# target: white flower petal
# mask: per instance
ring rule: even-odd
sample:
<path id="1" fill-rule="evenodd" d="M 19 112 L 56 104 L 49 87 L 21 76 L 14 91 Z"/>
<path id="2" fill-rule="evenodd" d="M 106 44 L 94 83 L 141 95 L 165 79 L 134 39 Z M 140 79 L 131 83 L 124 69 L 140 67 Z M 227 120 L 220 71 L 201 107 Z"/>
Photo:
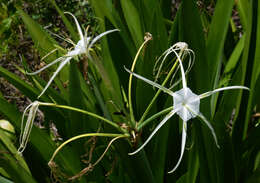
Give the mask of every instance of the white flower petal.
<path id="1" fill-rule="evenodd" d="M 65 12 L 63 13 L 68 14 L 72 16 L 76 24 L 77 28 L 80 38 L 80 40 L 84 40 L 84 37 L 80 26 L 77 20 L 77 18 L 71 13 L 69 12 Z"/>
<path id="2" fill-rule="evenodd" d="M 33 104 L 34 103 L 32 103 L 28 105 L 25 109 L 22 116 L 21 126 L 21 130 L 19 131 L 21 131 L 20 136 L 20 140 L 19 138 L 20 145 L 22 142 L 22 136 L 24 129 L 24 118 L 28 110 Z"/>
<path id="3" fill-rule="evenodd" d="M 173 107 L 175 108 L 180 105 L 182 106 L 180 110 L 177 113 L 183 121 L 187 121 L 191 119 L 191 118 L 195 118 L 199 112 L 200 100 L 199 96 L 195 94 L 188 88 L 182 88 L 182 89 L 174 93 L 177 95 L 173 96 Z M 190 108 L 195 112 L 193 113 L 186 108 Z M 176 97 L 177 96 L 179 97 Z"/>
<path id="4" fill-rule="evenodd" d="M 135 151 L 131 153 L 129 153 L 129 155 L 133 155 L 137 153 L 144 148 L 151 139 L 162 126 L 176 113 L 177 110 L 178 112 L 179 108 L 176 109 L 172 110 L 169 114 L 165 116 L 165 117 L 154 130 L 145 142 Z"/>
<path id="5" fill-rule="evenodd" d="M 26 72 L 27 75 L 34 75 L 39 73 L 51 66 L 63 60 L 64 59 L 66 58 L 64 57 L 60 57 L 58 58 L 52 62 L 47 65 L 43 67 L 37 71 L 30 73 Z"/>
<path id="6" fill-rule="evenodd" d="M 86 49 L 84 44 L 84 40 L 79 40 L 77 44 L 74 49 L 68 52 L 66 56 L 71 57 L 72 57 L 85 53 Z"/>
<path id="7" fill-rule="evenodd" d="M 43 95 L 54 79 L 60 71 L 72 58 L 73 57 L 69 57 L 65 59 L 65 60 L 61 62 L 57 69 L 53 74 L 51 78 L 49 80 L 45 87 L 42 91 L 38 97 L 39 98 Z"/>
<path id="8" fill-rule="evenodd" d="M 25 149 L 30 136 L 30 135 L 36 114 L 37 111 L 39 106 L 39 103 L 40 102 L 36 101 L 32 103 L 27 107 L 26 108 L 23 115 L 21 131 L 20 138 L 20 145 L 18 149 L 18 154 L 21 154 Z M 30 108 L 29 114 L 27 120 L 27 121 L 24 128 L 23 127 L 24 114 L 26 113 L 29 108 Z"/>
<path id="9" fill-rule="evenodd" d="M 187 86 L 185 75 L 184 69 L 182 64 L 182 60 L 181 60 L 179 55 L 178 54 L 174 49 L 173 51 L 175 54 L 179 62 L 181 70 L 182 80 L 183 88 L 186 88 Z"/>
<path id="10" fill-rule="evenodd" d="M 108 34 L 113 32 L 120 31 L 119 29 L 115 29 L 107 31 L 106 31 L 100 34 L 94 38 L 91 42 L 89 46 L 86 47 L 89 49 L 99 40 L 99 39 Z"/>
<path id="11" fill-rule="evenodd" d="M 187 121 L 191 119 L 192 117 L 193 119 L 193 116 L 191 112 L 185 107 L 182 107 L 177 113 L 179 116 L 183 121 Z"/>
<path id="12" fill-rule="evenodd" d="M 184 152 L 186 141 L 186 136 L 187 122 L 185 121 L 183 121 L 182 133 L 182 137 L 181 150 L 180 156 L 178 161 L 174 168 L 170 171 L 167 173 L 172 173 L 177 169 L 181 162 Z"/>
<path id="13" fill-rule="evenodd" d="M 172 96 L 175 95 L 173 94 L 175 93 L 170 90 L 152 81 L 145 78 L 144 77 L 133 72 L 132 72 L 125 67 L 124 67 L 126 71 L 133 75 L 134 76 L 153 86 L 158 88 L 166 93 L 167 93 Z"/>
<path id="14" fill-rule="evenodd" d="M 155 77 L 155 82 L 158 80 L 159 76 L 160 73 L 164 63 L 169 54 L 170 54 L 173 52 L 168 50 L 171 50 L 169 49 L 165 51 L 157 60 L 153 69 L 153 72 L 154 74 L 157 69 L 157 66 L 160 61 L 161 60 L 162 60 L 157 72 L 156 76 Z M 176 50 L 177 52 L 177 49 L 173 49 Z M 164 59 L 161 59 L 162 58 Z"/>
<path id="15" fill-rule="evenodd" d="M 206 98 L 206 97 L 210 96 L 215 93 L 218 92 L 226 90 L 236 89 L 240 89 L 251 90 L 247 87 L 241 86 L 228 86 L 230 87 L 225 87 L 216 89 L 212 91 L 209 91 L 200 95 L 199 94 L 200 99 Z"/>
<path id="16" fill-rule="evenodd" d="M 199 113 L 198 116 L 199 117 L 203 120 L 201 121 L 205 121 L 204 122 L 208 127 L 209 128 L 214 139 L 217 147 L 220 148 L 220 146 L 219 146 L 215 132 L 211 124 L 210 123 L 202 113 Z"/>

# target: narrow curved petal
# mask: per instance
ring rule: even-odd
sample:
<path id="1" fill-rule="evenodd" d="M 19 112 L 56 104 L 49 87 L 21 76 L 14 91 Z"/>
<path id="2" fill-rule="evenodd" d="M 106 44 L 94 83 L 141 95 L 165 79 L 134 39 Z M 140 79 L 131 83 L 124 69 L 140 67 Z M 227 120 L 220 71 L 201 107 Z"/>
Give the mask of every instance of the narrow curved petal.
<path id="1" fill-rule="evenodd" d="M 158 88 L 166 93 L 167 93 L 172 96 L 175 95 L 173 94 L 175 93 L 170 90 L 152 81 L 145 78 L 144 77 L 137 74 L 133 72 L 132 72 L 125 67 L 124 67 L 127 72 L 128 72 L 139 79 L 140 79 L 149 84 L 153 86 Z"/>
<path id="2" fill-rule="evenodd" d="M 63 61 L 61 62 L 57 69 L 49 80 L 47 84 L 38 97 L 39 98 L 43 95 L 54 79 L 60 71 L 72 58 L 73 57 L 69 57 L 67 58 Z"/>
<path id="3" fill-rule="evenodd" d="M 20 142 L 20 147 L 18 149 L 18 153 L 20 154 L 25 150 L 27 143 L 29 139 L 32 128 L 36 114 L 36 113 L 38 109 L 39 103 L 40 102 L 37 101 L 33 102 L 30 106 L 29 104 L 30 109 L 29 113 L 25 127 L 23 131 L 21 131 Z"/>
<path id="4" fill-rule="evenodd" d="M 84 37 L 80 26 L 77 20 L 77 18 L 71 13 L 69 12 L 65 12 L 63 13 L 68 14 L 72 16 L 76 24 L 77 28 L 80 38 L 80 40 L 84 40 Z"/>
<path id="5" fill-rule="evenodd" d="M 156 61 L 153 69 L 153 73 L 155 73 L 157 66 L 159 63 L 159 62 L 163 56 L 165 59 L 165 56 L 164 55 L 168 53 L 169 53 L 169 49 L 173 47 L 172 45 L 171 47 L 162 53 Z M 164 58 L 162 61 L 165 60 Z M 161 65 L 161 64 L 160 63 L 160 65 Z"/>
<path id="6" fill-rule="evenodd" d="M 159 77 L 159 75 L 163 66 L 164 63 L 169 54 L 170 54 L 173 52 L 168 50 L 171 50 L 169 49 L 165 51 L 157 60 L 154 67 L 153 72 L 155 72 L 155 67 L 156 69 L 157 65 L 161 59 L 163 56 L 163 58 L 159 67 L 157 73 L 155 77 L 155 81 L 157 81 Z M 176 50 L 177 52 L 177 49 L 173 49 Z"/>
<path id="7" fill-rule="evenodd" d="M 187 75 L 190 71 L 194 64 L 195 59 L 195 55 L 193 51 L 189 49 L 185 50 L 188 52 L 184 52 L 184 54 L 188 53 L 189 57 L 188 66 L 185 72 L 185 76 L 187 76 Z M 182 78 L 178 79 L 173 85 L 172 82 L 173 84 L 173 80 L 178 71 L 180 67 L 179 65 L 176 69 L 176 70 L 173 75 L 171 80 L 170 83 L 171 87 L 170 85 L 169 89 L 172 89 L 178 85 L 182 80 Z"/>
<path id="8" fill-rule="evenodd" d="M 209 128 L 214 139 L 217 147 L 220 148 L 220 146 L 219 146 L 215 132 L 211 124 L 210 123 L 202 113 L 198 111 L 196 111 L 191 107 L 187 106 L 186 108 L 192 113 L 196 116 L 198 116 L 208 127 Z"/>
<path id="9" fill-rule="evenodd" d="M 131 153 L 129 153 L 129 155 L 133 155 L 137 153 L 144 148 L 147 144 L 152 138 L 161 127 L 176 113 L 176 111 L 180 110 L 178 109 L 180 108 L 176 109 L 173 110 L 165 116 L 165 117 L 154 130 L 145 142 L 135 151 Z"/>
<path id="10" fill-rule="evenodd" d="M 31 131 L 35 117 L 36 111 L 31 110 L 30 109 L 29 114 L 24 130 L 22 134 L 20 135 L 22 135 L 20 147 L 18 149 L 18 153 L 21 154 L 25 149 L 30 136 Z"/>
<path id="11" fill-rule="evenodd" d="M 52 62 L 47 65 L 43 67 L 37 71 L 30 73 L 26 72 L 27 75 L 35 75 L 41 72 L 51 66 L 63 60 L 64 59 L 66 58 L 64 57 L 60 57 L 58 58 Z"/>
<path id="12" fill-rule="evenodd" d="M 206 98 L 206 97 L 210 96 L 215 93 L 218 92 L 225 90 L 237 89 L 241 89 L 250 90 L 248 87 L 242 86 L 228 86 L 230 87 L 225 87 L 216 89 L 212 91 L 207 92 L 200 95 L 199 94 L 200 99 Z"/>
<path id="13" fill-rule="evenodd" d="M 220 148 L 220 146 L 219 146 L 217 138 L 214 130 L 211 124 L 210 123 L 202 113 L 200 113 L 199 112 L 198 117 L 202 119 L 202 120 L 208 127 L 209 128 L 214 139 L 217 147 Z"/>
<path id="14" fill-rule="evenodd" d="M 182 80 L 183 88 L 187 88 L 187 85 L 185 75 L 184 69 L 182 63 L 182 61 L 179 56 L 175 50 L 172 50 L 175 54 L 179 62 L 181 70 Z"/>
<path id="15" fill-rule="evenodd" d="M 32 103 L 28 105 L 25 109 L 22 116 L 21 126 L 20 135 L 20 140 L 19 138 L 20 145 L 22 142 L 22 138 L 24 130 L 23 123 L 24 123 L 24 119 L 25 115 L 30 107 L 34 104 Z"/>
<path id="16" fill-rule="evenodd" d="M 88 43 L 91 38 L 92 37 L 88 37 L 88 30 L 90 26 L 88 25 L 86 29 L 84 29 L 84 41 L 86 44 L 87 46 L 88 44 Z"/>
<path id="17" fill-rule="evenodd" d="M 187 122 L 185 121 L 183 121 L 182 134 L 182 138 L 181 149 L 181 153 L 178 161 L 174 168 L 170 171 L 167 173 L 172 173 L 177 169 L 181 162 L 184 152 L 186 141 L 186 136 Z"/>
<path id="18" fill-rule="evenodd" d="M 119 29 L 112 29 L 114 30 L 110 30 L 102 33 L 97 36 L 93 39 L 88 47 L 88 49 L 92 47 L 99 39 L 108 34 L 113 32 L 120 31 Z"/>

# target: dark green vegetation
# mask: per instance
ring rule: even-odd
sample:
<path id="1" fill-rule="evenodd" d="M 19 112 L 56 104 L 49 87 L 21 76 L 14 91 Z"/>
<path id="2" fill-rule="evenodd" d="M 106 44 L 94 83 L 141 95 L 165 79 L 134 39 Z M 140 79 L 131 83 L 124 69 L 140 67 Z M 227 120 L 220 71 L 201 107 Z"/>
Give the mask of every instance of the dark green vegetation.
<path id="1" fill-rule="evenodd" d="M 22 113 L 18 111 L 18 106 L 10 102 L 0 92 L 0 115 L 14 126 L 16 133 L 0 128 L 0 182 L 6 183 L 13 182 L 25 183 L 42 182 L 117 182 L 136 183 L 140 182 L 159 183 L 167 182 L 188 183 L 237 183 L 241 182 L 250 183 L 260 182 L 260 127 L 259 123 L 260 87 L 260 0 L 215 0 L 194 1 L 182 0 L 175 14 L 171 0 L 89 0 L 87 4 L 67 1 L 56 4 L 54 0 L 43 0 L 29 6 L 40 12 L 26 13 L 23 2 L 1 3 L 0 18 L 1 62 L 11 62 L 21 54 L 22 64 L 15 67 L 22 73 L 35 71 L 38 69 L 29 64 L 34 64 L 55 48 L 59 50 L 42 60 L 45 65 L 68 52 L 72 45 L 56 38 L 45 26 L 59 16 L 60 24 L 51 26 L 50 30 L 56 34 L 68 38 L 77 43 L 79 38 L 74 20 L 63 11 L 69 11 L 77 17 L 83 30 L 89 25 L 89 36 L 94 36 L 111 29 L 120 29 L 120 32 L 115 32 L 105 36 L 90 51 L 91 57 L 83 55 L 74 58 L 62 70 L 42 97 L 36 99 L 59 64 L 54 65 L 39 75 L 17 75 L 0 66 L 0 76 L 15 87 L 32 102 L 37 101 L 56 104 L 51 106 L 39 105 L 42 117 L 41 121 L 45 128 L 34 125 L 26 148 L 21 157 L 17 152 L 21 130 Z M 129 74 L 123 67 L 130 69 L 136 54 L 143 41 L 146 32 L 152 33 L 153 39 L 145 44 L 137 60 L 135 72 L 154 81 L 153 69 L 156 61 L 161 54 L 172 45 L 179 41 L 186 42 L 196 55 L 194 64 L 187 76 L 188 85 L 197 95 L 223 86 L 240 85 L 249 87 L 251 91 L 237 90 L 224 91 L 200 102 L 200 110 L 212 124 L 221 147 L 217 148 L 209 130 L 199 119 L 195 118 L 188 121 L 187 142 L 183 159 L 177 170 L 171 174 L 166 174 L 176 163 L 180 155 L 181 143 L 182 121 L 175 115 L 164 125 L 142 151 L 132 156 L 127 155 L 144 142 L 165 115 L 161 115 L 142 126 L 138 122 L 158 90 L 133 77 L 131 93 L 132 101 L 132 114 L 129 108 Z M 172 105 L 172 98 L 161 92 L 142 122 Z M 19 26 L 26 28 L 25 39 L 32 38 L 34 45 L 17 46 L 22 37 L 17 36 Z M 53 161 L 49 162 L 54 152 L 60 144 L 71 138 L 85 133 L 85 138 L 78 139 L 68 144 L 61 149 Z M 169 66 L 165 68 L 157 81 L 161 85 L 174 63 L 168 58 Z M 37 50 L 35 57 L 25 52 L 29 50 Z M 172 90 L 176 91 L 182 88 L 180 84 Z M 96 163 L 105 150 L 106 152 L 103 158 Z M 174 83 L 181 77 L 177 74 Z M 115 140 L 110 147 L 111 139 Z M 171 86 L 169 81 L 166 86 Z"/>

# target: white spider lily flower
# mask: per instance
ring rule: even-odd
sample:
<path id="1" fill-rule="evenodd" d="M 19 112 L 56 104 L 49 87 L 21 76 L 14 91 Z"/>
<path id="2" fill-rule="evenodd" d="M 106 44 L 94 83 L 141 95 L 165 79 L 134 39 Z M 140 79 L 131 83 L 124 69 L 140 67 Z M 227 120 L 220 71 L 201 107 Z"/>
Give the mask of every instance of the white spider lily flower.
<path id="1" fill-rule="evenodd" d="M 220 88 L 198 95 L 194 94 L 187 86 L 184 69 L 183 68 L 182 62 L 179 56 L 174 49 L 170 48 L 170 51 L 168 48 L 168 52 L 174 52 L 179 62 L 180 68 L 181 69 L 182 83 L 183 88 L 175 92 L 143 77 L 143 76 L 136 74 L 125 68 L 129 73 L 149 84 L 165 92 L 173 97 L 173 110 L 169 112 L 154 130 L 145 142 L 135 151 L 128 155 L 133 155 L 137 153 L 147 145 L 147 144 L 159 129 L 176 113 L 181 118 L 183 122 L 182 127 L 182 136 L 181 151 L 180 156 L 174 168 L 167 173 L 173 173 L 178 167 L 181 162 L 184 152 L 186 141 L 187 121 L 198 116 L 207 125 L 211 132 L 215 141 L 217 147 L 219 148 L 216 135 L 213 128 L 210 123 L 199 110 L 200 103 L 200 99 L 210 96 L 215 93 L 220 91 L 234 89 L 244 89 L 249 90 L 249 88 L 242 86 L 232 86 Z M 182 42 L 176 45 L 184 48 L 182 49 L 187 49 L 187 44 Z"/>
<path id="2" fill-rule="evenodd" d="M 29 73 L 25 73 L 29 75 L 34 75 L 39 73 L 49 67 L 59 62 L 60 62 L 60 64 L 57 69 L 53 74 L 49 80 L 47 84 L 42 91 L 38 97 L 39 98 L 43 95 L 54 79 L 65 65 L 73 58 L 83 54 L 86 54 L 88 58 L 89 56 L 90 58 L 89 51 L 96 42 L 104 36 L 110 33 L 117 31 L 120 31 L 117 29 L 110 30 L 102 33 L 92 39 L 92 38 L 87 36 L 87 30 L 83 36 L 82 30 L 76 18 L 73 14 L 69 12 L 64 12 L 67 14 L 71 15 L 73 18 L 75 22 L 78 32 L 80 39 L 77 43 L 78 44 L 74 44 L 74 48 L 65 55 L 61 57 L 58 58 L 52 62 L 35 72 Z"/>
<path id="3" fill-rule="evenodd" d="M 22 153 L 25 149 L 30 136 L 30 135 L 34 121 L 36 114 L 37 111 L 40 104 L 40 102 L 36 101 L 26 107 L 23 113 L 22 118 L 21 127 L 20 140 L 19 138 L 20 147 L 18 149 L 18 154 L 22 154 Z M 24 118 L 28 110 L 29 110 L 29 112 L 25 126 L 24 125 Z"/>
<path id="4" fill-rule="evenodd" d="M 195 59 L 195 55 L 193 51 L 194 50 L 189 49 L 187 44 L 184 42 L 179 42 L 173 45 L 168 49 L 156 60 L 153 70 L 153 74 L 155 77 L 154 83 L 155 82 L 157 82 L 162 72 L 162 71 L 164 64 L 167 68 L 171 68 L 171 63 L 166 63 L 167 59 L 167 58 L 170 54 L 174 52 L 176 55 L 176 52 L 179 52 L 179 56 L 180 58 L 184 58 L 185 56 L 189 56 L 188 62 L 188 66 L 185 72 L 185 75 L 187 75 L 193 66 Z M 172 84 L 175 77 L 177 73 L 180 68 L 179 64 L 176 70 L 175 68 L 174 74 L 173 72 L 170 83 L 171 86 L 168 88 L 170 89 L 174 88 L 176 86 L 181 82 L 181 78 L 178 80 L 173 84 Z M 172 62 L 172 60 L 169 61 Z M 168 73 L 168 72 L 169 71 L 165 72 Z"/>

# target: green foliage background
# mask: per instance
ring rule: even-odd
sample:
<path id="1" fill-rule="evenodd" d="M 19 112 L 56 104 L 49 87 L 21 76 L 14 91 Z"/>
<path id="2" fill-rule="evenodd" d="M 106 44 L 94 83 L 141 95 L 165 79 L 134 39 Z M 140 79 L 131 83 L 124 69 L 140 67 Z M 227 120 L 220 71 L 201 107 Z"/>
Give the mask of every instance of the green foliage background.
<path id="1" fill-rule="evenodd" d="M 40 101 L 65 105 L 85 110 L 103 117 L 114 122 L 121 131 L 114 128 L 92 116 L 60 108 L 43 106 L 39 108 L 44 114 L 44 129 L 33 126 L 29 143 L 22 157 L 17 154 L 18 141 L 21 127 L 21 113 L 15 104 L 11 103 L 0 92 L 0 114 L 15 127 L 15 133 L 11 133 L 12 139 L 5 130 L 0 129 L 0 182 L 8 182 L 65 182 L 148 182 L 207 183 L 242 182 L 251 183 L 260 181 L 259 98 L 260 84 L 259 80 L 260 66 L 260 2 L 256 0 L 206 0 L 202 1 L 190 0 L 182 0 L 174 14 L 173 7 L 177 7 L 171 0 L 111 0 L 67 1 L 63 2 L 51 0 L 30 2 L 36 13 L 26 12 L 26 1 L 1 2 L 0 30 L 1 48 L 0 56 L 7 62 L 17 57 L 18 53 L 22 54 L 22 65 L 16 67 L 23 73 L 35 69 L 30 64 L 32 59 L 27 60 L 27 54 L 18 47 L 17 26 L 25 27 L 29 34 L 23 33 L 32 39 L 37 55 L 41 58 L 58 45 L 68 47 L 63 41 L 58 41 L 45 27 L 54 17 L 61 16 L 51 28 L 51 32 L 68 37 L 75 42 L 79 40 L 73 20 L 63 14 L 64 11 L 71 11 L 77 17 L 82 27 L 90 26 L 90 31 L 92 35 L 117 27 L 121 32 L 107 35 L 95 47 L 93 62 L 80 57 L 78 63 L 74 59 L 62 71 Z M 131 120 L 127 101 L 129 73 L 124 70 L 124 66 L 130 69 L 138 48 L 142 45 L 146 31 L 153 35 L 153 40 L 147 43 L 137 62 L 135 72 L 154 81 L 152 72 L 156 59 L 171 45 L 180 41 L 186 42 L 196 55 L 194 66 L 188 76 L 188 83 L 192 90 L 199 94 L 222 86 L 241 85 L 249 87 L 251 92 L 239 91 L 225 91 L 202 102 L 200 110 L 212 123 L 221 147 L 217 148 L 209 131 L 199 120 L 193 119 L 188 122 L 188 143 L 181 166 L 172 174 L 167 174 L 168 170 L 173 167 L 179 157 L 181 141 L 181 121 L 176 117 L 172 117 L 160 130 L 144 150 L 133 156 L 127 155 L 147 138 L 157 124 L 162 120 L 163 116 L 155 119 L 139 131 L 136 129 L 135 122 L 139 121 L 156 92 L 152 87 L 134 78 L 132 90 L 133 108 L 135 121 Z M 54 66 L 46 72 L 44 77 L 26 75 L 26 80 L 4 68 L 0 66 L 0 75 L 32 101 L 36 100 L 42 88 L 57 66 Z M 64 147 L 55 158 L 55 167 L 49 168 L 48 163 L 55 149 L 64 141 L 79 134 L 92 133 L 122 133 L 122 131 L 130 135 L 134 132 L 138 138 L 117 139 L 97 166 L 91 167 L 104 151 L 111 139 L 107 137 L 96 137 L 80 139 Z M 172 105 L 172 99 L 161 93 L 145 119 Z M 62 55 L 61 51 L 44 60 L 47 64 Z M 58 140 L 51 129 L 49 124 L 54 124 L 62 140 Z M 84 169 L 85 175 L 70 179 Z M 88 70 L 84 69 L 84 63 L 88 61 Z M 234 15 L 240 20 L 235 22 Z M 163 79 L 157 82 L 162 83 Z"/>

